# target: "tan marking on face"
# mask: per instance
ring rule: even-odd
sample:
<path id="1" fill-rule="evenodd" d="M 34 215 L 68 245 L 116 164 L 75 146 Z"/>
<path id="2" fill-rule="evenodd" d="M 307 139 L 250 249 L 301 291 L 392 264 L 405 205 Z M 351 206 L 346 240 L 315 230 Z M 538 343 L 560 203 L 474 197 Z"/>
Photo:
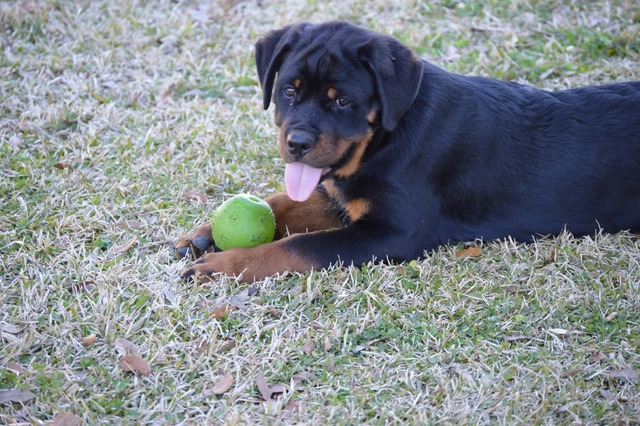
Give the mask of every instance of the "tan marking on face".
<path id="1" fill-rule="evenodd" d="M 299 79 L 295 79 L 293 82 L 295 89 L 299 89 L 301 85 L 301 80 Z"/>
<path id="2" fill-rule="evenodd" d="M 327 92 L 327 94 L 328 98 L 333 100 L 337 98 L 338 92 L 334 87 L 330 87 Z"/>
<path id="3" fill-rule="evenodd" d="M 372 124 L 376 121 L 378 113 L 376 110 L 373 110 L 369 112 L 367 116 L 367 119 L 370 124 Z"/>
<path id="4" fill-rule="evenodd" d="M 356 146 L 355 151 L 351 157 L 346 164 L 339 169 L 334 172 L 334 176 L 341 178 L 347 178 L 356 174 L 360 167 L 361 161 L 369 142 L 372 140 L 373 133 L 370 129 L 362 138 L 353 142 Z"/>
<path id="5" fill-rule="evenodd" d="M 346 203 L 345 208 L 351 220 L 355 222 L 360 219 L 370 211 L 370 204 L 367 200 L 363 199 L 356 199 Z"/>

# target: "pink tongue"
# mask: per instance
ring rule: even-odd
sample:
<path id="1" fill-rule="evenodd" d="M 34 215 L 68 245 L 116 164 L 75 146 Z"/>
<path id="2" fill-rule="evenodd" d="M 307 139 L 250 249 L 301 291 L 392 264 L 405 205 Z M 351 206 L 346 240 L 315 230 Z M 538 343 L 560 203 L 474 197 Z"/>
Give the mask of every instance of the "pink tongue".
<path id="1" fill-rule="evenodd" d="M 319 183 L 322 173 L 322 169 L 314 168 L 302 163 L 287 163 L 285 170 L 285 183 L 287 194 L 292 200 L 301 202 L 307 200 L 311 195 Z"/>

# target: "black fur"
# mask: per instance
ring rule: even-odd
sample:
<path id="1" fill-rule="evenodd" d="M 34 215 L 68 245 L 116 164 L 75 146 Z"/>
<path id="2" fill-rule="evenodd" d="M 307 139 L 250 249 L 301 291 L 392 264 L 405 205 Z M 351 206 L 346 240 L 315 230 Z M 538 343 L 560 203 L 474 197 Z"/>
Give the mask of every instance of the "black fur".
<path id="1" fill-rule="evenodd" d="M 275 101 L 277 125 L 302 128 L 317 139 L 331 134 L 335 140 L 347 139 L 356 133 L 374 132 L 355 174 L 339 177 L 329 173 L 324 180 L 338 190 L 336 203 L 345 207 L 352 200 L 366 200 L 370 207 L 364 216 L 345 223 L 346 227 L 293 237 L 286 247 L 313 260 L 315 265 L 325 266 L 338 261 L 359 264 L 373 258 L 399 261 L 416 258 L 440 245 L 459 241 L 511 237 L 522 241 L 567 230 L 577 236 L 603 231 L 640 230 L 640 81 L 549 92 L 509 82 L 451 74 L 416 58 L 410 50 L 395 40 L 339 21 L 320 25 L 298 24 L 269 34 L 257 43 L 256 60 L 266 106 Z M 336 110 L 323 95 L 329 85 L 336 85 L 354 102 L 350 110 Z M 283 96 L 281 91 L 296 79 L 302 80 L 302 87 L 294 101 Z M 316 167 L 333 167 L 331 154 L 309 162 Z M 378 119 L 368 123 L 365 116 L 374 110 Z"/>

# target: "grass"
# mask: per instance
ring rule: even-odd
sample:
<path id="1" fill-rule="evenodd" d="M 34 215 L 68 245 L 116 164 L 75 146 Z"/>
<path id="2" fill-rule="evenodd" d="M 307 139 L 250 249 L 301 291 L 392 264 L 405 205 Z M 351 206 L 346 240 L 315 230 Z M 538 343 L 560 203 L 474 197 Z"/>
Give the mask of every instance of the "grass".
<path id="1" fill-rule="evenodd" d="M 253 58 L 253 44 L 262 33 L 297 20 L 344 19 L 398 37 L 430 61 L 453 72 L 494 76 L 554 89 L 640 78 L 640 6 L 634 1 L 587 2 L 517 1 L 332 1 L 324 2 L 218 1 L 21 1 L 0 3 L 0 424 L 40 424 L 68 412 L 88 424 L 268 423 L 341 424 L 435 423 L 450 424 L 639 424 L 640 420 L 640 294 L 640 239 L 627 233 L 576 239 L 566 234 L 525 246 L 511 241 L 472 243 L 483 249 L 478 257 L 456 257 L 459 247 L 445 247 L 424 259 L 400 265 L 368 265 L 274 278 L 248 286 L 223 277 L 209 285 L 186 285 L 177 278 L 186 261 L 175 261 L 171 242 L 205 220 L 219 202 L 240 191 L 263 196 L 282 189 L 283 164 L 278 160 L 271 111 L 263 112 Z M 127 352 L 150 363 L 151 375 L 124 372 L 117 362 Z M 216 385 L 230 372 L 235 380 L 226 392 L 216 396 Z M 256 377 L 263 377 L 274 396 L 264 403 Z M 183 196 L 187 190 L 207 195 L 206 204 Z M 23 399 L 5 393 L 14 389 L 30 392 Z"/>

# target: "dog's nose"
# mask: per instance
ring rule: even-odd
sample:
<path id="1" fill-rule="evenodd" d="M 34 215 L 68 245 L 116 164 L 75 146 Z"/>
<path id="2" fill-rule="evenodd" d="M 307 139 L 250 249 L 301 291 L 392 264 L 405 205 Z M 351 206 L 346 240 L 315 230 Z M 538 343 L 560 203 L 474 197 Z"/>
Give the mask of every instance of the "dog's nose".
<path id="1" fill-rule="evenodd" d="M 300 158 L 307 154 L 315 145 L 315 141 L 313 137 L 308 133 L 303 131 L 293 131 L 288 134 L 287 141 L 287 148 L 289 153 L 296 156 L 296 157 Z"/>

